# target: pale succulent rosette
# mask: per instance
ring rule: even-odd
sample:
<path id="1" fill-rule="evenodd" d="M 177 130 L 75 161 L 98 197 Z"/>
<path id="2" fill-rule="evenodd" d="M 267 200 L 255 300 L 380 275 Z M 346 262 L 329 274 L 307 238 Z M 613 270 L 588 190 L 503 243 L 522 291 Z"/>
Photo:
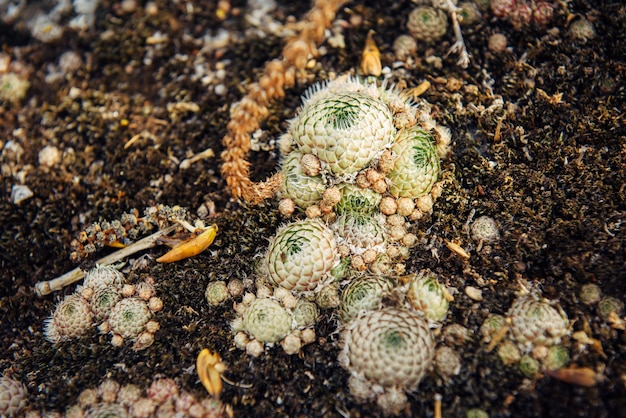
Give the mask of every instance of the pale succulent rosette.
<path id="1" fill-rule="evenodd" d="M 374 216 L 356 213 L 352 214 L 345 214 L 338 216 L 336 220 L 331 227 L 341 239 L 339 241 L 348 245 L 353 254 L 360 254 L 369 249 L 373 249 L 382 252 L 383 248 L 382 246 L 386 240 L 386 234 L 385 230 L 378 219 Z"/>
<path id="2" fill-rule="evenodd" d="M 106 287 L 117 289 L 121 289 L 126 281 L 124 275 L 120 271 L 113 267 L 108 265 L 102 265 L 94 268 L 87 273 L 83 281 L 83 287 L 90 288 L 95 290 Z"/>
<path id="3" fill-rule="evenodd" d="M 90 307 L 96 321 L 100 322 L 106 320 L 109 316 L 113 307 L 122 299 L 122 295 L 119 289 L 112 286 L 98 287 L 89 301 Z"/>
<path id="4" fill-rule="evenodd" d="M 288 310 L 281 305 L 278 301 L 268 298 L 261 298 L 253 301 L 246 309 L 243 315 L 242 329 L 259 341 L 263 343 L 274 343 L 278 342 L 287 336 L 292 331 L 292 318 Z"/>
<path id="5" fill-rule="evenodd" d="M 331 279 L 330 272 L 338 264 L 339 260 L 336 241 L 331 230 L 318 220 L 304 220 L 291 223 L 281 228 L 271 241 L 265 259 L 270 283 L 275 286 L 296 291 L 313 291 L 327 279 Z"/>
<path id="6" fill-rule="evenodd" d="M 420 381 L 432 366 L 435 349 L 434 337 L 426 321 L 412 310 L 386 308 L 381 310 L 369 311 L 347 324 L 343 332 L 343 349 L 340 355 L 340 364 L 351 373 L 349 383 L 350 391 L 360 402 L 376 398 L 378 404 L 385 410 L 394 411 L 401 408 L 406 401 L 403 391 L 409 392 L 416 389 Z"/>
<path id="7" fill-rule="evenodd" d="M 529 294 L 517 298 L 513 303 L 507 314 L 511 322 L 511 332 L 520 349 L 526 352 L 530 351 L 535 346 L 539 345 L 552 346 L 558 344 L 564 336 L 569 335 L 569 322 L 566 314 L 559 305 L 537 296 L 533 294 Z"/>
<path id="8" fill-rule="evenodd" d="M 328 173 L 339 175 L 354 173 L 368 166 L 393 141 L 395 130 L 392 113 L 388 106 L 382 101 L 378 90 L 354 81 L 346 82 L 332 82 L 325 86 L 316 88 L 305 101 L 302 110 L 290 124 L 289 132 L 295 143 L 303 154 L 313 154 L 317 156 Z"/>
<path id="9" fill-rule="evenodd" d="M 82 335 L 92 328 L 93 315 L 90 309 L 89 302 L 79 294 L 71 294 L 58 304 L 52 316 L 46 320 L 44 334 L 47 340 L 53 343 L 57 343 L 64 340 L 77 337 Z"/>
<path id="10" fill-rule="evenodd" d="M 395 197 L 418 198 L 430 192 L 440 174 L 440 162 L 436 144 L 431 134 L 419 127 L 415 126 L 400 131 L 392 149 L 396 156 L 394 168 L 388 175 L 391 185 L 388 191 Z"/>
<path id="11" fill-rule="evenodd" d="M 0 416 L 5 417 L 17 417 L 26 406 L 28 401 L 28 393 L 23 384 L 11 378 L 0 375 Z"/>

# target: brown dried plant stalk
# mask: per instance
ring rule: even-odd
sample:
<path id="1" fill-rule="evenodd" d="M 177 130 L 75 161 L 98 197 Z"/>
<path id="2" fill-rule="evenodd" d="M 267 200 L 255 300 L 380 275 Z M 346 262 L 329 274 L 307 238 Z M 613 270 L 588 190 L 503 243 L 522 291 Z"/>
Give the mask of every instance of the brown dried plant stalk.
<path id="1" fill-rule="evenodd" d="M 250 178 L 250 163 L 246 160 L 251 144 L 251 134 L 259 128 L 262 121 L 268 117 L 268 102 L 285 97 L 285 88 L 291 88 L 295 83 L 296 70 L 304 70 L 310 56 L 317 56 L 317 46 L 324 40 L 324 33 L 334 19 L 337 11 L 348 0 L 316 0 L 313 7 L 304 18 L 299 34 L 288 40 L 283 50 L 283 58 L 270 61 L 265 65 L 264 72 L 259 81 L 249 85 L 245 96 L 231 108 L 231 118 L 227 126 L 228 132 L 223 139 L 224 150 L 221 155 L 223 161 L 221 172 L 234 197 L 244 199 L 247 203 L 257 204 L 273 196 L 280 187 L 284 179 L 282 173 L 276 173 L 264 182 L 255 183 Z"/>

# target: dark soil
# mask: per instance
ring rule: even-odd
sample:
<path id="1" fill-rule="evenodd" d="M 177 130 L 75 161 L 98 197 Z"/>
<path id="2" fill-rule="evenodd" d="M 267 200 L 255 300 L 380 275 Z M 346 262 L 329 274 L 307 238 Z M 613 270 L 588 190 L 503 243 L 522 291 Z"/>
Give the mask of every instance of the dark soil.
<path id="1" fill-rule="evenodd" d="M 252 208 L 232 199 L 219 172 L 219 158 L 207 159 L 181 171 L 177 162 L 211 146 L 219 157 L 231 105 L 243 96 L 242 86 L 257 79 L 265 61 L 280 56 L 283 41 L 276 37 L 242 37 L 246 24 L 239 15 L 220 22 L 215 16 L 216 1 L 200 1 L 195 6 L 196 14 L 187 14 L 182 3 L 159 2 L 161 13 L 150 18 L 140 9 L 131 15 L 116 16 L 111 0 L 101 3 L 94 31 L 78 36 L 68 34 L 54 44 L 42 44 L 17 27 L 1 26 L 0 45 L 9 56 L 19 46 L 21 60 L 32 66 L 31 87 L 22 102 L 0 106 L 0 139 L 17 141 L 25 151 L 13 166 L 13 174 L 24 168 L 25 182 L 35 195 L 17 206 L 11 199 L 11 186 L 19 183 L 6 166 L 13 161 L 3 152 L 0 197 L 0 370 L 27 385 L 31 410 L 61 411 L 75 403 L 80 392 L 107 377 L 144 386 L 158 375 L 174 378 L 186 391 L 206 395 L 192 367 L 201 348 L 219 352 L 228 366 L 227 377 L 243 386 L 226 385 L 221 399 L 232 405 L 236 416 L 376 416 L 376 405 L 354 403 L 347 389 L 348 374 L 337 363 L 336 320 L 327 312 L 315 329 L 321 341 L 304 347 L 299 356 L 286 356 L 278 346 L 256 359 L 234 348 L 229 323 L 235 315 L 229 305 L 211 309 L 204 300 L 204 290 L 209 280 L 247 277 L 251 272 L 251 259 L 265 248 L 268 240 L 283 221 L 274 201 Z M 453 40 L 452 31 L 433 48 L 419 45 L 417 68 L 394 72 L 393 81 L 413 88 L 426 79 L 433 84 L 423 97 L 432 104 L 436 120 L 452 129 L 454 151 L 444 165 L 449 180 L 430 217 L 420 221 L 416 232 L 423 242 L 412 250 L 407 271 L 431 268 L 451 287 L 459 290 L 445 324 L 460 323 L 476 334 L 461 348 L 463 366 L 459 375 L 444 383 L 434 375 L 425 379 L 410 397 L 410 416 L 432 416 L 434 393 L 443 394 L 443 416 L 460 418 L 470 408 L 481 408 L 494 417 L 626 417 L 626 332 L 609 326 L 591 307 L 577 300 L 582 284 L 597 283 L 605 294 L 626 300 L 626 136 L 625 105 L 626 8 L 621 2 L 576 0 L 567 3 L 568 13 L 592 20 L 598 35 L 585 43 L 567 36 L 567 13 L 559 7 L 550 28 L 529 27 L 515 31 L 509 23 L 489 17 L 463 31 L 472 60 L 467 70 L 457 67 L 454 53 L 444 59 L 441 69 L 427 63 L 426 55 L 444 57 Z M 144 351 L 111 347 L 110 337 L 96 334 L 54 346 L 43 337 L 43 324 L 61 298 L 75 290 L 75 285 L 42 299 L 34 295 L 34 284 L 73 270 L 70 241 L 89 224 L 160 203 L 188 207 L 192 213 L 207 202 L 214 202 L 220 231 L 211 249 L 199 256 L 166 266 L 151 261 L 131 274 L 153 276 L 166 308 L 156 316 L 161 325 L 154 344 Z M 585 388 L 545 377 L 530 381 L 514 368 L 502 365 L 495 352 L 487 353 L 477 330 L 488 313 L 506 313 L 522 281 L 541 290 L 546 298 L 559 300 L 577 330 L 588 329 L 601 343 L 605 355 L 571 341 L 571 364 L 596 370 L 604 377 L 595 387 Z M 384 65 L 393 65 L 393 40 L 403 32 L 411 1 L 349 3 L 337 16 L 348 21 L 353 13 L 363 15 L 362 25 L 345 28 L 346 49 L 328 48 L 311 73 L 315 81 L 323 80 L 329 72 L 342 73 L 359 69 L 361 51 L 368 31 L 374 29 Z M 227 58 L 226 96 L 219 96 L 191 77 L 198 48 L 183 35 L 199 36 L 222 27 L 241 35 L 221 56 L 206 54 L 208 64 Z M 501 240 L 478 253 L 463 228 L 471 212 L 496 218 L 501 227 Z M 289 90 L 284 101 L 275 104 L 264 127 L 266 138 L 278 137 L 296 110 L 308 82 Z M 45 83 L 46 67 L 69 49 L 89 58 L 76 73 L 53 84 Z M 255 178 L 263 179 L 276 170 L 277 155 L 271 151 L 250 154 Z M 159 30 L 171 39 L 156 52 L 151 65 L 143 65 L 147 37 Z M 49 168 L 38 163 L 38 152 L 48 144 L 65 152 L 62 163 Z M 168 116 L 167 103 L 192 100 L 202 109 L 173 120 Z M 487 51 L 487 38 L 496 31 L 508 36 L 510 49 L 498 55 Z M 309 6 L 283 3 L 275 18 L 284 22 L 288 14 L 300 18 Z M 467 261 L 447 249 L 445 240 L 458 240 L 472 255 Z M 493 79 L 493 93 L 504 101 L 504 109 L 482 111 L 494 102 L 485 84 Z M 468 284 L 482 289 L 484 301 L 474 302 L 462 291 Z M 125 150 L 124 144 L 142 130 L 151 133 Z M 71 87 L 82 89 L 78 101 L 68 95 Z M 232 2 L 234 7 L 245 7 L 245 1 Z M 163 247 L 148 253 L 159 257 Z"/>

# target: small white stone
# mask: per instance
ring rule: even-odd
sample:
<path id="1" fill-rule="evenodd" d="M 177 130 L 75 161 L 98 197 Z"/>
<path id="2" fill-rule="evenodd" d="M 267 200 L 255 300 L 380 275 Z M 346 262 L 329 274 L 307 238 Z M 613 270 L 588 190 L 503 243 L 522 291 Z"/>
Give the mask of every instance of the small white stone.
<path id="1" fill-rule="evenodd" d="M 215 94 L 216 94 L 220 96 L 226 95 L 228 91 L 225 85 L 223 84 L 218 84 L 214 89 Z"/>
<path id="2" fill-rule="evenodd" d="M 12 185 L 11 198 L 14 204 L 19 204 L 24 201 L 32 197 L 33 197 L 34 193 L 32 191 L 28 186 L 24 185 Z"/>
<path id="3" fill-rule="evenodd" d="M 471 286 L 467 286 L 466 288 L 465 286 L 465 292 L 468 297 L 474 300 L 478 301 L 482 301 L 483 299 L 481 290 L 475 287 Z"/>
<path id="4" fill-rule="evenodd" d="M 62 158 L 62 153 L 56 146 L 48 145 L 41 149 L 38 155 L 39 164 L 49 167 L 52 167 L 56 165 L 61 162 Z"/>

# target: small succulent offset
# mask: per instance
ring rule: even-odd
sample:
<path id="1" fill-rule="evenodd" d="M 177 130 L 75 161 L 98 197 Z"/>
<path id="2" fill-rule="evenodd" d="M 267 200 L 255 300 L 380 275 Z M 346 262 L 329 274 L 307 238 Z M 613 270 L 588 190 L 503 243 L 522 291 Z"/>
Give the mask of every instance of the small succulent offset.
<path id="1" fill-rule="evenodd" d="M 408 277 L 409 285 L 407 292 L 407 298 L 413 308 L 423 313 L 429 320 L 436 321 L 442 321 L 447 314 L 449 303 L 449 294 L 445 286 L 438 281 L 436 275 L 428 270 L 424 270 L 416 274 Z"/>
<path id="2" fill-rule="evenodd" d="M 312 302 L 295 297 L 292 293 L 282 288 L 276 288 L 272 294 L 267 294 L 269 289 L 261 287 L 257 291 L 258 297 L 250 293 L 244 295 L 243 301 L 237 305 L 238 316 L 232 323 L 232 328 L 235 335 L 235 345 L 241 349 L 245 349 L 248 354 L 257 357 L 263 353 L 266 345 L 271 346 L 279 342 L 286 354 L 295 354 L 299 352 L 302 346 L 315 340 L 315 333 L 312 328 L 315 324 L 318 314 L 317 306 Z"/>
<path id="3" fill-rule="evenodd" d="M 489 350 L 499 344 L 497 352 L 502 362 L 507 365 L 515 365 L 528 377 L 535 377 L 543 370 L 555 370 L 566 366 L 569 361 L 569 350 L 565 345 L 561 345 L 561 340 L 571 333 L 567 316 L 557 303 L 541 298 L 539 294 L 531 292 L 523 295 L 514 300 L 506 316 L 490 314 L 481 327 L 484 342 L 488 342 L 490 346 Z"/>

